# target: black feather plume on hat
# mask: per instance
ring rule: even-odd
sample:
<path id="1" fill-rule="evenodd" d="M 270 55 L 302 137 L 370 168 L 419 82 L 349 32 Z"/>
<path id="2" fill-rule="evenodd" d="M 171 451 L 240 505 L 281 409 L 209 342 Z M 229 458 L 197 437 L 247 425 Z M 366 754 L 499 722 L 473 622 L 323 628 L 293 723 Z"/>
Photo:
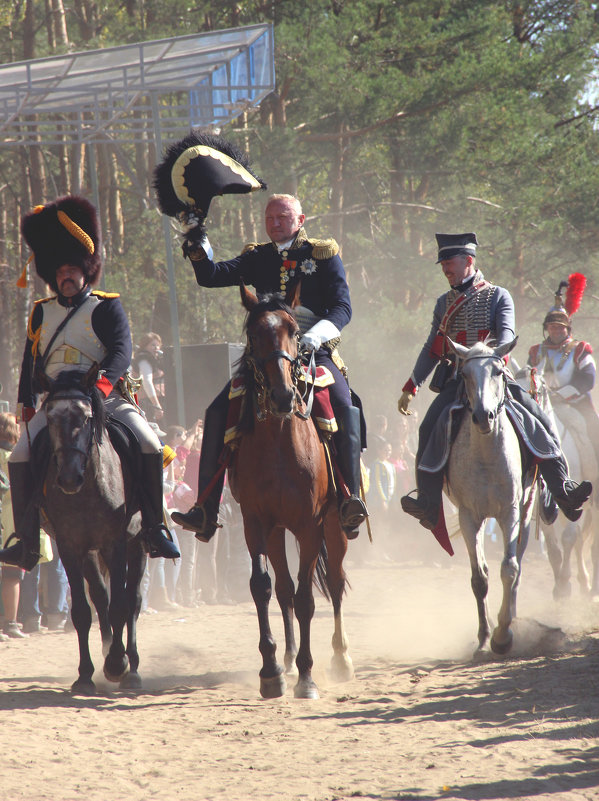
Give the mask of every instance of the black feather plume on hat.
<path id="1" fill-rule="evenodd" d="M 174 217 L 181 212 L 195 211 L 201 216 L 205 217 L 213 197 L 225 194 L 240 194 L 266 188 L 266 184 L 250 170 L 248 157 L 233 145 L 220 137 L 200 131 L 192 131 L 189 135 L 168 147 L 161 162 L 155 167 L 153 184 L 160 210 L 168 216 Z"/>

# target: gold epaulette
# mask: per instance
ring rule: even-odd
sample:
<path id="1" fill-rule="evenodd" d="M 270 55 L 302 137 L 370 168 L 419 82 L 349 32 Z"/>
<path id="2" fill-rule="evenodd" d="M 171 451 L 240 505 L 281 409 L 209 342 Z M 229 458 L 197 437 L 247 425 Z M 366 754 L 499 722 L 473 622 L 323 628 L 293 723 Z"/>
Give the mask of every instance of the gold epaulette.
<path id="1" fill-rule="evenodd" d="M 247 252 L 254 250 L 258 247 L 259 247 L 264 245 L 268 243 L 248 242 L 244 247 L 242 251 L 241 255 L 245 254 Z"/>
<path id="2" fill-rule="evenodd" d="M 335 239 L 329 238 L 331 239 L 308 240 L 312 246 L 312 255 L 319 260 L 328 259 L 338 254 L 339 250 L 339 246 Z"/>
<path id="3" fill-rule="evenodd" d="M 119 298 L 121 293 L 115 293 L 107 292 L 100 290 L 92 290 L 91 294 L 95 295 L 95 296 L 107 299 Z"/>
<path id="4" fill-rule="evenodd" d="M 40 325 L 37 330 L 34 331 L 32 326 L 33 316 L 37 305 L 56 299 L 52 297 L 48 297 L 34 301 L 34 305 L 28 320 L 27 333 L 28 339 L 32 342 L 31 351 L 34 357 L 37 355 L 42 326 Z"/>

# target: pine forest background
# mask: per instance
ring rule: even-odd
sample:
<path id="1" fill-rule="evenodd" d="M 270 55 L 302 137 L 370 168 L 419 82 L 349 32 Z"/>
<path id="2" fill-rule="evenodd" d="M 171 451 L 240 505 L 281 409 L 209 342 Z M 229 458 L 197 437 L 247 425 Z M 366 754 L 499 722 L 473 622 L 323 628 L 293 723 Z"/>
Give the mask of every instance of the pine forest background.
<path id="1" fill-rule="evenodd" d="M 575 322 L 575 334 L 599 346 L 599 94 L 595 88 L 599 35 L 599 9 L 585 0 L 308 0 L 182 2 L 163 0 L 0 0 L 0 61 L 4 63 L 263 22 L 274 22 L 276 92 L 221 132 L 249 153 L 252 165 L 273 192 L 295 192 L 303 201 L 309 236 L 334 236 L 340 243 L 352 294 L 354 317 L 343 338 L 342 353 L 369 412 L 393 415 L 396 399 L 429 328 L 434 299 L 447 287 L 436 261 L 434 231 L 476 231 L 480 242 L 478 262 L 486 277 L 510 289 L 516 300 L 520 362 L 541 334 L 541 323 L 560 281 L 574 271 L 585 272 L 590 283 Z M 120 291 L 136 341 L 144 331 L 158 330 L 167 346 L 172 341 L 162 226 L 150 182 L 157 154 L 144 145 L 116 147 L 109 141 L 95 147 L 106 256 L 106 289 Z M 0 149 L 0 380 L 13 408 L 27 317 L 33 300 L 47 291 L 37 279 L 25 292 L 14 285 L 29 254 L 19 238 L 19 217 L 34 206 L 71 191 L 91 195 L 84 150 L 65 141 L 64 146 Z M 237 289 L 200 290 L 175 243 L 176 275 L 181 342 L 185 344 L 240 341 L 243 318 Z M 262 218 L 265 195 L 219 198 L 212 203 L 207 227 L 217 258 L 231 258 L 250 240 L 265 241 Z"/>

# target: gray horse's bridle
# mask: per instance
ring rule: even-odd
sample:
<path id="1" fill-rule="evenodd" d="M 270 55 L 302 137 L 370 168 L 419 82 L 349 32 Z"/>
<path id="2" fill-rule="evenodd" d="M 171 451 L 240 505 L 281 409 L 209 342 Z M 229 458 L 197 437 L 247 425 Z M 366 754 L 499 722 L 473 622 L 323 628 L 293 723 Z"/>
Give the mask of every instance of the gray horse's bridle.
<path id="1" fill-rule="evenodd" d="M 462 360 L 464 365 L 470 360 L 494 359 L 500 361 L 502 366 L 501 371 L 503 383 L 504 390 L 502 398 L 495 410 L 495 414 L 499 413 L 505 405 L 507 396 L 507 376 L 506 367 L 502 357 L 495 354 L 482 354 L 478 355 L 472 355 Z M 465 407 L 470 411 L 472 411 L 471 405 L 466 392 L 466 402 Z"/>
<path id="2" fill-rule="evenodd" d="M 91 409 L 91 397 L 85 392 L 78 390 L 74 390 L 69 392 L 65 391 L 59 391 L 54 394 L 49 394 L 42 403 L 42 408 L 46 408 L 51 402 L 62 400 L 80 400 L 89 404 Z M 67 451 L 71 451 L 79 453 L 88 458 L 91 451 L 92 444 L 95 439 L 94 431 L 91 427 L 92 418 L 90 414 L 83 425 L 90 428 L 90 437 L 89 435 L 86 450 L 75 445 L 71 445 L 64 447 L 55 448 L 55 453 Z"/>

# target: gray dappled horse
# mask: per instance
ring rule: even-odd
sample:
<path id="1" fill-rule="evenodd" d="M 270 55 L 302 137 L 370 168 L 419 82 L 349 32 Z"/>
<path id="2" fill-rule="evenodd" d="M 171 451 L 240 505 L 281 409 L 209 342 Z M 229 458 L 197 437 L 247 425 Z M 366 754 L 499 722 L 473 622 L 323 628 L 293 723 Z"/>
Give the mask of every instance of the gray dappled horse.
<path id="1" fill-rule="evenodd" d="M 49 440 L 49 456 L 38 494 L 43 526 L 54 539 L 70 584 L 72 600 L 71 616 L 78 636 L 80 658 L 78 679 L 71 687 L 75 694 L 93 695 L 96 689 L 92 678 L 94 670 L 88 642 L 92 616 L 85 592 L 85 579 L 98 616 L 104 656 L 104 675 L 110 681 L 119 682 L 122 689 L 134 689 L 142 686 L 138 672 L 139 658 L 136 642 L 136 624 L 141 604 L 140 584 L 146 562 L 146 555 L 140 539 L 141 517 L 137 506 L 131 506 L 130 481 L 126 481 L 119 457 L 111 442 L 104 424 L 104 403 L 95 385 L 98 369 L 97 363 L 87 373 L 66 371 L 53 380 L 44 375 L 38 377 L 42 387 L 48 394 L 44 402 Z M 103 576 L 107 569 L 111 585 L 109 592 Z M 123 630 L 127 626 L 127 646 L 123 645 Z"/>
<path id="2" fill-rule="evenodd" d="M 581 593 L 585 596 L 589 595 L 595 599 L 599 599 L 599 534 L 594 532 L 593 519 L 596 514 L 591 506 L 587 506 L 578 522 L 569 521 L 560 511 L 556 521 L 552 525 L 541 523 L 547 549 L 547 554 L 554 576 L 553 596 L 556 600 L 571 596 L 571 562 L 573 552 L 576 559 L 578 581 Z M 588 435 L 584 419 L 575 407 L 563 401 L 556 394 L 554 406 L 542 370 L 536 370 L 533 377 L 531 367 L 527 365 L 517 371 L 516 378 L 523 388 L 529 391 L 533 380 L 538 402 L 545 413 L 554 421 L 569 468 L 570 473 L 574 480 L 579 482 L 588 477 L 597 479 L 599 471 L 593 448 L 588 446 Z M 591 544 L 592 581 L 586 564 L 584 550 L 589 539 Z"/>
<path id="3" fill-rule="evenodd" d="M 463 414 L 455 441 L 452 445 L 448 463 L 447 490 L 451 502 L 458 507 L 460 527 L 471 563 L 471 585 L 477 604 L 479 624 L 477 653 L 487 650 L 490 634 L 490 625 L 487 606 L 488 568 L 484 553 L 484 523 L 487 518 L 496 518 L 503 534 L 504 553 L 501 565 L 503 596 L 496 626 L 490 639 L 490 647 L 495 653 L 502 654 L 510 650 L 513 638 L 511 623 L 516 614 L 516 599 L 521 573 L 521 561 L 528 540 L 521 533 L 520 521 L 528 494 L 523 487 L 522 465 L 518 438 L 505 410 L 506 380 L 504 358 L 516 344 L 516 340 L 493 349 L 480 341 L 470 349 L 449 340 L 449 345 L 460 361 L 468 413 Z"/>

